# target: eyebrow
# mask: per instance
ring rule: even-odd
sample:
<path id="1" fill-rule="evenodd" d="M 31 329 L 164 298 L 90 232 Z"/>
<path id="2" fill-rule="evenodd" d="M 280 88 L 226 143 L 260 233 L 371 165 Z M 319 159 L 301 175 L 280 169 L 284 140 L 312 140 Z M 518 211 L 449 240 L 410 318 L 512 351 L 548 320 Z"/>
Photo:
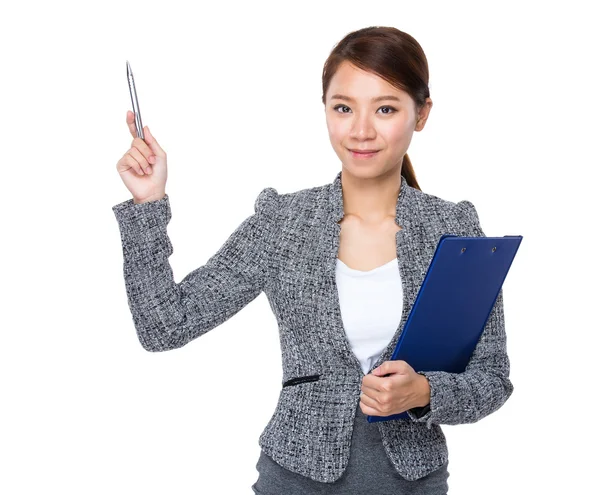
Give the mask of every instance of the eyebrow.
<path id="1" fill-rule="evenodd" d="M 400 98 L 397 97 L 392 95 L 385 95 L 383 96 L 375 97 L 370 101 L 375 102 L 386 100 L 392 100 L 400 102 Z M 339 94 L 335 94 L 330 98 L 333 99 L 338 99 L 348 101 L 356 101 L 352 98 L 344 95 Z"/>

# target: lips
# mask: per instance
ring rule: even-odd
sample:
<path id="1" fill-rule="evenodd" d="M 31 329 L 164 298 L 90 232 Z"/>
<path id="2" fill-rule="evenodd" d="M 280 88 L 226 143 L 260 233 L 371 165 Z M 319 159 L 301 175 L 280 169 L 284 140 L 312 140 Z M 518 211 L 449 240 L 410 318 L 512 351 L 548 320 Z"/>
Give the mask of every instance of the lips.
<path id="1" fill-rule="evenodd" d="M 350 152 L 353 158 L 361 160 L 367 160 L 373 157 L 377 154 L 379 150 L 355 150 L 349 149 Z"/>

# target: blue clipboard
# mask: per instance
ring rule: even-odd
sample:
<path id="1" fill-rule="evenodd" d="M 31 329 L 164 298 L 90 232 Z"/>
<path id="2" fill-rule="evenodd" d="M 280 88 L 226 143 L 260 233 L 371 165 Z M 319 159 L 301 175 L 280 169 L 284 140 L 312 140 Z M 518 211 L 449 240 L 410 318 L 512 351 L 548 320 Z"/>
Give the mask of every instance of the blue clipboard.
<path id="1" fill-rule="evenodd" d="M 522 239 L 520 235 L 497 237 L 467 237 L 445 234 L 440 239 L 429 267 L 391 358 L 391 360 L 405 360 L 416 371 L 444 371 L 454 373 L 464 372 L 479 340 Z M 398 419 L 410 419 L 407 412 L 386 416 L 366 416 L 369 423 Z"/>

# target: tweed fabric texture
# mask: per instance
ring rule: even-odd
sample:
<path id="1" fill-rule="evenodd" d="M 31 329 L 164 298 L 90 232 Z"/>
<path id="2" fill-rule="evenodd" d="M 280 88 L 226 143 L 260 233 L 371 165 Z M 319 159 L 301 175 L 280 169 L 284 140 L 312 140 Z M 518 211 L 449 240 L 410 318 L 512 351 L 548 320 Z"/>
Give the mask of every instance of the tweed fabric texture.
<path id="1" fill-rule="evenodd" d="M 260 448 L 282 467 L 317 481 L 332 482 L 340 478 L 348 464 L 354 420 L 364 373 L 345 335 L 334 277 L 341 229 L 339 222 L 344 216 L 341 171 L 331 183 L 284 194 L 271 187 L 264 188 L 255 200 L 254 213 L 247 217 L 208 261 L 176 283 L 168 259 L 174 251 L 166 231 L 171 215 L 168 194 L 158 201 L 136 204 L 130 199 L 112 207 L 121 233 L 125 287 L 129 306 L 140 343 L 146 350 L 154 352 L 180 348 L 229 319 L 264 291 L 278 323 L 282 361 L 282 386 L 275 410 L 259 438 Z M 428 378 L 432 392 L 429 406 L 407 411 L 410 418 L 377 422 L 386 452 L 398 473 L 407 480 L 416 480 L 441 467 L 448 459 L 447 442 L 440 425 L 475 423 L 500 408 L 513 392 L 504 323 L 503 293 L 501 289 L 465 372 L 420 371 Z M 464 236 L 484 236 L 475 207 L 470 201 L 451 202 L 409 186 L 403 176 L 396 206 L 396 223 L 403 228 L 396 233 L 398 264 L 403 286 L 403 316 L 392 339 L 369 371 L 389 360 L 413 305 L 440 237 L 445 234 Z"/>
<path id="2" fill-rule="evenodd" d="M 390 461 L 382 443 L 377 423 L 369 423 L 365 414 L 357 407 L 352 435 L 352 444 L 347 468 L 339 479 L 331 483 L 325 483 L 316 481 L 283 468 L 269 457 L 261 449 L 256 465 L 258 477 L 251 487 L 256 495 L 363 495 L 367 494 L 382 495 L 447 495 L 449 487 L 448 480 L 450 476 L 448 461 L 438 469 L 419 479 L 410 481 L 401 476 Z"/>

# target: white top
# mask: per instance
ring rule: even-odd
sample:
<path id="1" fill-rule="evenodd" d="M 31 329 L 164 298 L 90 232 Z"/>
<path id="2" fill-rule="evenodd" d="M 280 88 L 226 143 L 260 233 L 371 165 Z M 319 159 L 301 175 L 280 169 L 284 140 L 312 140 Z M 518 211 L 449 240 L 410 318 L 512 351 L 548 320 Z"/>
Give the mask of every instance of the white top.
<path id="1" fill-rule="evenodd" d="M 367 374 L 391 340 L 399 325 L 402 316 L 403 298 L 403 292 L 397 258 L 372 270 L 365 271 L 353 269 L 349 267 L 337 257 L 336 280 L 344 329 L 351 346 L 352 350 L 360 362 L 364 373 Z"/>

